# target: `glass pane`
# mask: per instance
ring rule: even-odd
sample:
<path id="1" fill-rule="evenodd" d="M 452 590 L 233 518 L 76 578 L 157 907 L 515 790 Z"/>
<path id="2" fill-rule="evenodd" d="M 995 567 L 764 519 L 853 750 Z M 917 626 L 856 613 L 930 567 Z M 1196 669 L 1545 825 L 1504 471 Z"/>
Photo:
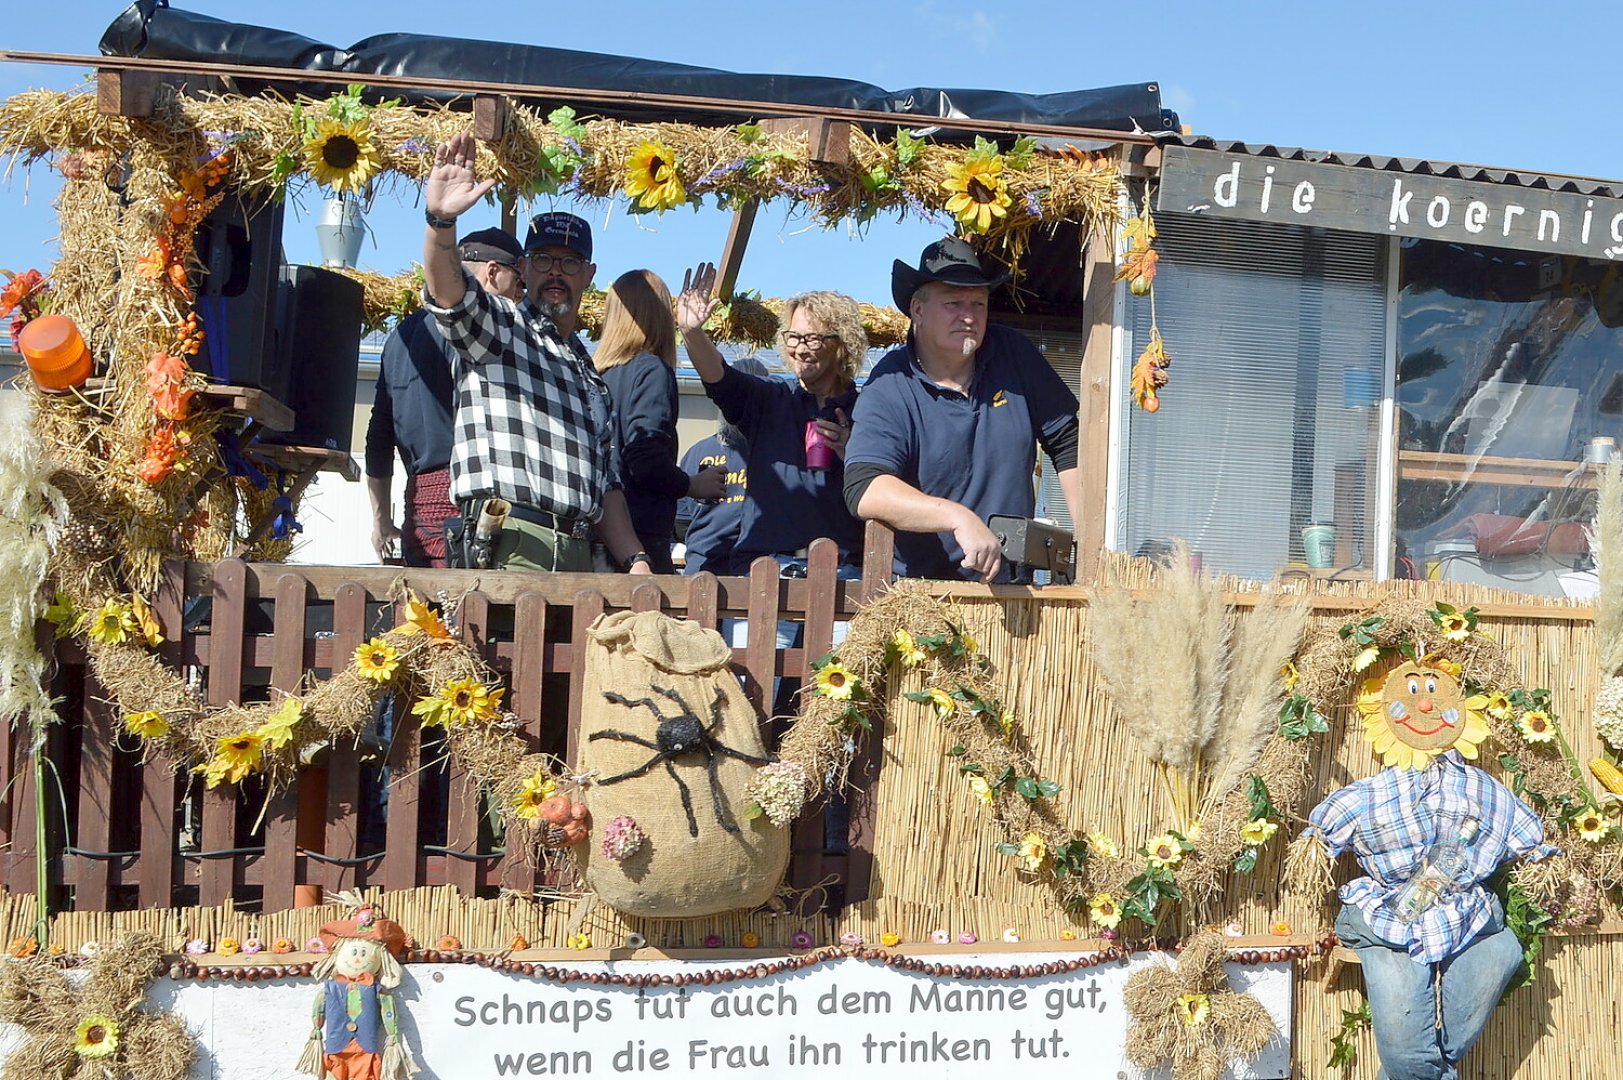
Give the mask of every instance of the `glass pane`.
<path id="1" fill-rule="evenodd" d="M 1604 442 L 1622 435 L 1623 377 L 1616 362 L 1623 352 L 1623 297 L 1618 267 L 1586 260 L 1414 240 L 1403 248 L 1399 313 L 1398 421 L 1400 442 L 1396 518 L 1397 554 L 1429 576 L 1495 585 L 1519 591 L 1556 594 L 1578 587 L 1573 574 L 1590 565 L 1584 526 L 1593 513 L 1593 471 L 1583 467 L 1584 457 L 1604 457 Z"/>
<path id="2" fill-rule="evenodd" d="M 1175 538 L 1184 538 L 1208 569 L 1265 579 L 1293 564 L 1308 570 L 1305 535 L 1325 542 L 1313 552 L 1316 572 L 1326 576 L 1368 576 L 1374 563 L 1374 497 L 1386 319 L 1385 238 L 1165 214 L 1158 218 L 1162 268 L 1156 282 L 1157 315 L 1174 365 L 1159 413 L 1128 410 L 1116 540 L 1123 551 L 1152 554 Z M 1149 303 L 1134 299 L 1130 307 L 1135 354 L 1148 337 Z"/>

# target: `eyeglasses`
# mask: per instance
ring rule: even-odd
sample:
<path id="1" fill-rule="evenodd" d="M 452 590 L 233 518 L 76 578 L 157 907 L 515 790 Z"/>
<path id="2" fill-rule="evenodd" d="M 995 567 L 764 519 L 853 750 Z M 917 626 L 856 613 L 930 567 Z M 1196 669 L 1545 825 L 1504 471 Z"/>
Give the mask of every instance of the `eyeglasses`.
<path id="1" fill-rule="evenodd" d="M 834 334 L 802 333 L 789 331 L 782 334 L 782 341 L 788 348 L 797 348 L 803 344 L 814 350 L 820 349 L 824 344 L 839 341 L 838 336 Z"/>
<path id="2" fill-rule="evenodd" d="M 550 272 L 555 268 L 567 276 L 574 276 L 580 273 L 586 265 L 586 260 L 573 256 L 552 256 L 537 252 L 526 253 L 526 258 L 532 268 L 544 272 Z"/>

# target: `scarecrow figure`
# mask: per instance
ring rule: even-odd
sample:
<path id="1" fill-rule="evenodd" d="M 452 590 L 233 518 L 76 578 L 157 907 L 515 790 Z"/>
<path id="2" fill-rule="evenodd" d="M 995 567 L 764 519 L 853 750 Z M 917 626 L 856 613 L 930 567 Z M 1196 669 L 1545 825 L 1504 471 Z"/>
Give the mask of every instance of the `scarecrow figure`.
<path id="1" fill-rule="evenodd" d="M 1503 992 L 1522 968 L 1523 952 L 1515 933 L 1507 928 L 1501 901 L 1481 883 L 1507 861 L 1551 855 L 1539 817 L 1504 785 L 1468 763 L 1489 733 L 1483 695 L 1466 696 L 1454 674 L 1428 659 L 1404 664 L 1364 683 L 1357 702 L 1367 737 L 1388 768 L 1333 792 L 1309 814 L 1309 825 L 1298 842 L 1309 859 L 1322 859 L 1327 883 L 1328 859 L 1350 848 L 1365 873 L 1340 889 L 1343 905 L 1334 927 L 1342 943 L 1356 951 L 1361 961 L 1383 1075 L 1393 1080 L 1455 1080 L 1458 1063 L 1481 1034 Z"/>
<path id="2" fill-rule="evenodd" d="M 372 907 L 362 904 L 353 919 L 329 921 L 320 929 L 320 936 L 328 951 L 311 973 L 325 982 L 314 1003 L 312 1033 L 297 1067 L 300 1072 L 326 1080 L 404 1080 L 418 1072 L 400 1035 L 394 998 L 389 991 L 398 986 L 402 976 L 400 958 L 408 944 L 408 936 L 397 922 L 377 917 Z"/>

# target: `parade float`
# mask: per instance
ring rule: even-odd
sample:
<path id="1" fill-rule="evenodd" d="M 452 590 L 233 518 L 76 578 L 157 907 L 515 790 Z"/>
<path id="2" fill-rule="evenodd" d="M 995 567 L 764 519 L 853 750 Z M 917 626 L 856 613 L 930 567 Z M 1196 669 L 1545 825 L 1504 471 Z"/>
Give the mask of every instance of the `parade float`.
<path id="1" fill-rule="evenodd" d="M 1493 453 L 1492 437 L 1530 422 L 1503 410 L 1457 437 L 1404 391 L 1452 369 L 1446 343 L 1469 318 L 1404 335 L 1406 297 L 1530 305 L 1484 345 L 1531 387 L 1612 330 L 1614 286 L 1589 249 L 1623 214 L 1605 185 L 1214 144 L 996 104 L 928 135 L 850 100 L 757 100 L 736 85 L 682 98 L 521 73 L 502 86 L 435 69 L 439 38 L 393 41 L 416 68 L 356 48 L 227 69 L 209 34 L 262 32 L 138 3 L 111 28 L 93 87 L 24 93 L 0 105 L 0 147 L 14 166 L 61 172 L 59 263 L 10 275 L 3 302 L 30 372 L 3 400 L 14 436 L 0 449 L 6 635 L 0 740 L 5 1076 L 266 1077 L 375 1066 L 388 1077 L 688 1073 L 969 1075 L 990 1065 L 1054 1077 L 1166 1070 L 1175 1078 L 1374 1075 L 1376 1058 L 1358 966 L 1332 935 L 1334 885 L 1351 874 L 1296 838 L 1310 809 L 1352 780 L 1431 761 L 1383 726 L 1409 678 L 1440 675 L 1461 727 L 1448 744 L 1521 798 L 1561 854 L 1513 866 L 1494 884 L 1530 965 L 1466 1062 L 1486 1076 L 1605 1076 L 1619 946 L 1623 475 L 1603 457 Z M 760 201 L 789 200 L 824 222 L 913 213 L 960 231 L 1018 275 L 993 306 L 1076 365 L 1085 423 L 1077 585 L 995 587 L 891 580 L 889 534 L 871 526 L 862 580 L 839 581 L 831 542 L 812 546 L 807 577 L 657 578 L 291 566 L 303 483 L 348 452 L 273 436 L 301 422 L 265 385 L 240 385 L 221 273 L 255 281 L 254 222 L 297 184 L 349 194 L 422 181 L 437 141 L 472 125 L 505 198 L 628 199 L 646 213 L 704 201 L 749 218 Z M 411 271 L 338 274 L 354 327 L 384 327 L 418 302 Z M 1515 591 L 1497 560 L 1593 557 L 1594 604 Z M 717 316 L 719 339 L 771 341 L 775 304 L 737 293 Z M 1240 408 L 1222 386 L 1270 363 L 1291 423 Z M 1605 368 L 1566 417 L 1579 448 L 1606 437 Z M 1477 520 L 1483 486 L 1543 500 L 1511 526 Z M 1287 339 L 1288 359 L 1232 354 L 1250 320 Z M 903 337 L 901 313 L 864 310 L 874 342 Z M 795 716 L 768 717 L 780 679 L 801 680 Z M 1524 208 L 1497 236 L 1481 228 L 1493 198 Z M 778 650 L 767 627 L 803 620 L 805 646 Z M 764 629 L 735 650 L 715 630 L 724 618 Z M 1235 319 L 1218 330 L 1206 294 L 1230 300 Z M 1391 581 L 1407 557 L 1437 580 Z M 249 238 L 240 275 L 218 245 Z M 1440 532 L 1471 519 L 1470 552 Z"/>

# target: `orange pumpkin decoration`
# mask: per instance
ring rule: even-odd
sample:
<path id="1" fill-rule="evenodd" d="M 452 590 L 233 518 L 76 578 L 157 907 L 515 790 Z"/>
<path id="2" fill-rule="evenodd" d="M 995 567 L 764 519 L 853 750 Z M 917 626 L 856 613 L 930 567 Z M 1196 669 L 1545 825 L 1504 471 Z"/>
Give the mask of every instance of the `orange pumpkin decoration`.
<path id="1" fill-rule="evenodd" d="M 567 796 L 555 795 L 544 801 L 539 808 L 539 813 L 542 819 L 554 825 L 563 825 L 571 820 L 572 805 L 571 801 Z"/>

